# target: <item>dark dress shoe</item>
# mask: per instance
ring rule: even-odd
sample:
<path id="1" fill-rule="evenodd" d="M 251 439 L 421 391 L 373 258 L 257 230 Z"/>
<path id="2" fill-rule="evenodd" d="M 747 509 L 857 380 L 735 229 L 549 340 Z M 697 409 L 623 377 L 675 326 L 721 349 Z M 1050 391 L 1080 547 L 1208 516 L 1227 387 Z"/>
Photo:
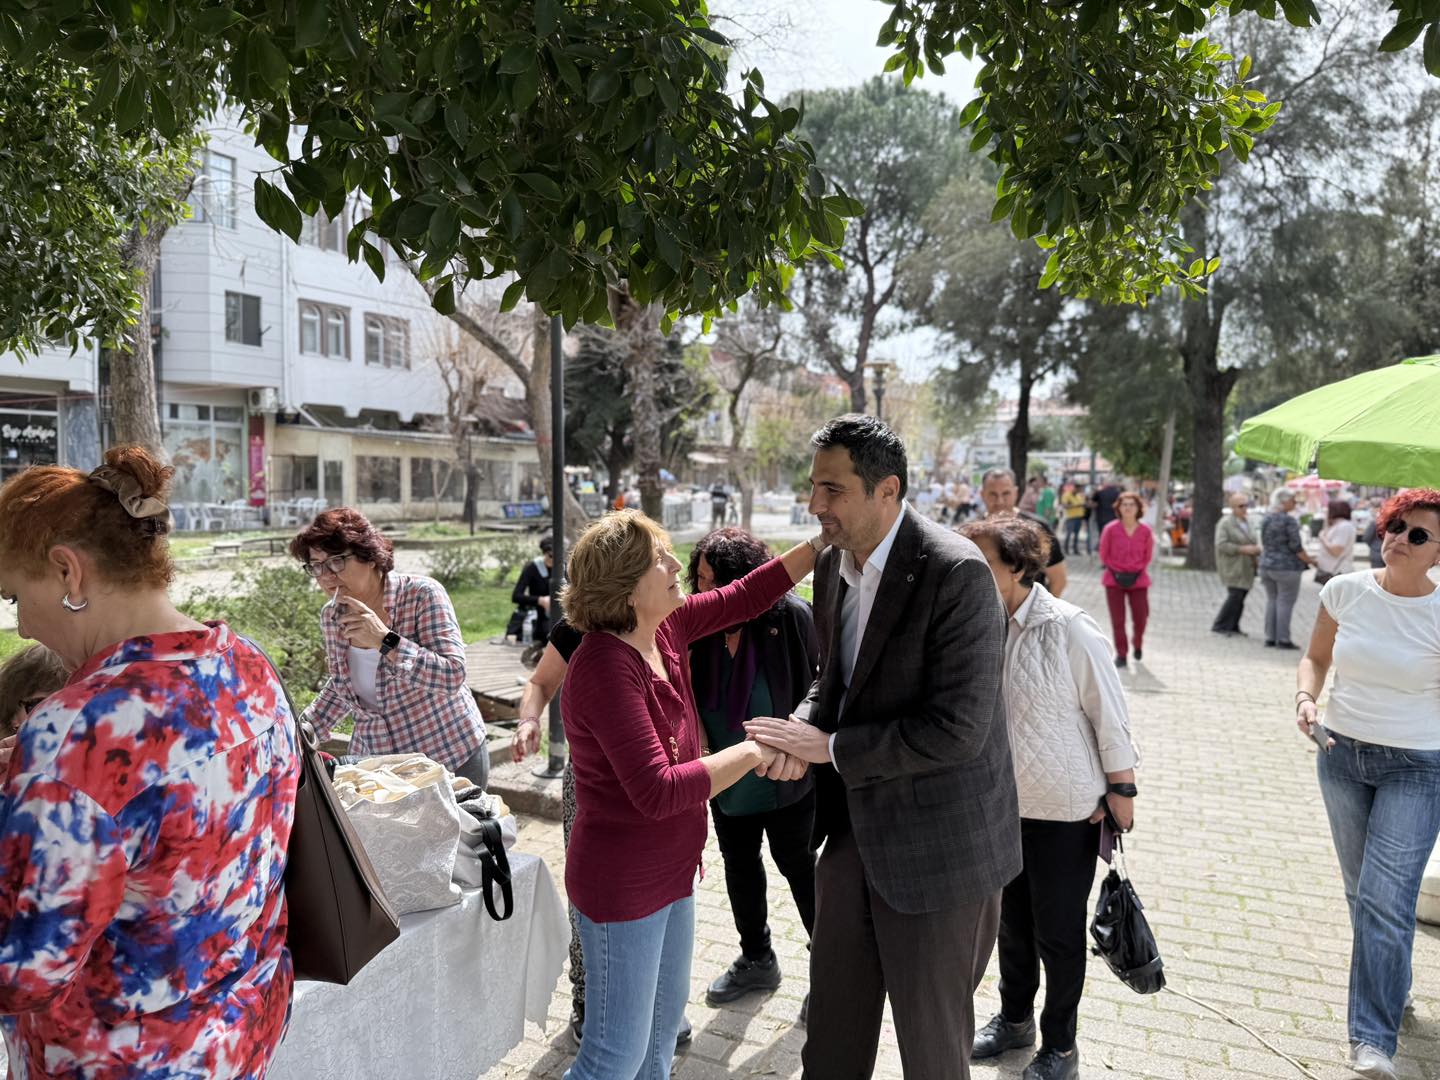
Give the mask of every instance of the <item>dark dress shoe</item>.
<path id="1" fill-rule="evenodd" d="M 1276 643 L 1274 640 L 1268 639 L 1264 643 L 1265 647 L 1275 647 Z"/>
<path id="2" fill-rule="evenodd" d="M 1298 650 L 1299 646 L 1292 642 L 1286 641 L 1276 641 L 1275 648 L 1283 650 Z"/>
<path id="3" fill-rule="evenodd" d="M 1142 661 L 1143 657 L 1142 650 L 1138 648 L 1134 650 L 1133 655 L 1134 659 L 1138 662 Z"/>
<path id="4" fill-rule="evenodd" d="M 708 988 L 706 999 L 708 1004 L 717 1005 L 732 1002 L 752 992 L 774 990 L 780 985 L 782 976 L 777 959 L 773 953 L 766 961 L 753 960 L 742 955 L 719 977 Z"/>
<path id="5" fill-rule="evenodd" d="M 1122 669 L 1127 668 L 1128 665 L 1126 657 L 1122 656 L 1117 656 L 1114 661 L 1115 668 Z"/>
<path id="6" fill-rule="evenodd" d="M 687 1045 L 692 1041 L 693 1033 L 693 1026 L 688 1017 L 682 1017 L 682 1022 L 677 1035 L 677 1046 L 682 1046 Z"/>
<path id="7" fill-rule="evenodd" d="M 1033 1046 L 1036 1040 L 1036 1026 L 1033 1016 L 1022 1022 L 1010 1022 L 998 1013 L 976 1034 L 971 1055 L 972 1060 L 980 1060 L 993 1057 L 1012 1049 Z"/>
<path id="8" fill-rule="evenodd" d="M 1048 1048 L 1042 1048 L 1022 1073 L 1022 1080 L 1078 1080 L 1080 1075 L 1078 1049 L 1073 1049 L 1067 1055 Z"/>

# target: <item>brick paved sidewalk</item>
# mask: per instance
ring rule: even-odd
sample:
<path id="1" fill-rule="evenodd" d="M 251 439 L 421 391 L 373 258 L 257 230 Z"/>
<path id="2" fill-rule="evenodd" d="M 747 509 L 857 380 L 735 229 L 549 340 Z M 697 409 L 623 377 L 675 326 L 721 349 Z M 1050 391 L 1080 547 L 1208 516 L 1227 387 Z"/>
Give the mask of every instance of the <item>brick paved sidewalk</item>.
<path id="1" fill-rule="evenodd" d="M 1321 1080 L 1353 1076 L 1343 1065 L 1349 933 L 1338 870 L 1314 776 L 1314 751 L 1291 724 L 1294 667 L 1300 654 L 1262 648 L 1263 590 L 1252 592 L 1244 623 L 1250 638 L 1224 639 L 1208 632 L 1224 593 L 1213 575 L 1171 569 L 1157 575 L 1144 662 L 1125 675 L 1142 756 L 1136 830 L 1130 844 L 1130 868 L 1163 952 L 1170 986 L 1246 1024 Z M 778 872 L 771 872 L 772 928 L 786 979 L 778 992 L 717 1010 L 704 1005 L 704 988 L 739 951 L 714 841 L 706 851 L 707 876 L 699 891 L 691 1016 L 695 1043 L 676 1065 L 677 1080 L 798 1076 L 803 1033 L 791 1026 L 808 981 L 802 928 Z M 1079 1034 L 1083 1076 L 1206 1080 L 1227 1076 L 1297 1078 L 1307 1075 L 1240 1027 L 1175 993 L 1135 996 L 1092 957 Z M 1403 1029 L 1398 1064 L 1402 1078 L 1440 1078 L 1440 931 L 1421 927 L 1415 946 L 1415 1010 Z M 560 1077 L 568 1063 L 568 980 L 561 977 L 547 1034 L 531 1027 L 528 1040 L 483 1079 Z M 1070 599 L 1088 609 L 1109 630 L 1096 563 L 1072 558 Z M 522 831 L 522 846 L 545 856 L 560 881 L 564 862 L 558 825 L 530 820 Z M 1029 1056 L 1021 1050 L 972 1070 L 979 1080 L 1017 1080 Z M 1294 638 L 1305 642 L 1316 611 L 1317 588 L 1307 578 L 1295 616 Z M 876 1077 L 900 1078 L 893 1028 L 886 1025 Z M 997 1008 L 993 963 L 976 1008 L 981 1024 Z"/>

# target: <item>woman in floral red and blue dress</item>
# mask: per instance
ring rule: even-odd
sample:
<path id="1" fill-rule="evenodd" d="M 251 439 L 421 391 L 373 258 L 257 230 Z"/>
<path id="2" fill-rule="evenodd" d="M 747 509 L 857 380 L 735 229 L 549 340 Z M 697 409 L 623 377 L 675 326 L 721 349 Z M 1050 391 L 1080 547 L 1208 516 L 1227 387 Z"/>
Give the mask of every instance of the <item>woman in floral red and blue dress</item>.
<path id="1" fill-rule="evenodd" d="M 117 447 L 93 473 L 51 466 L 27 469 L 0 489 L 0 596 L 17 607 L 20 632 L 47 644 L 72 670 L 67 685 L 36 708 L 0 755 L 0 1011 L 16 1076 L 73 1080 L 263 1078 L 287 1026 L 293 979 L 282 885 L 299 771 L 293 723 L 277 680 L 263 655 L 223 624 L 199 624 L 173 608 L 166 591 L 173 575 L 164 495 L 172 472 L 138 447 Z"/>

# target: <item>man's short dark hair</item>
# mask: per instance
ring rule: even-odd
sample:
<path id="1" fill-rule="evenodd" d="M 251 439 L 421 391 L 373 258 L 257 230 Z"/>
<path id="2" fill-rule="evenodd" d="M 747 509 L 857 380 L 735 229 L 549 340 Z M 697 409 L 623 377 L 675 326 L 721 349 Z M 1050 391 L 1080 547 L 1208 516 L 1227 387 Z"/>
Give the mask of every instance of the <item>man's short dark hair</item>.
<path id="1" fill-rule="evenodd" d="M 905 447 L 899 436 L 880 419 L 868 415 L 852 413 L 831 419 L 812 436 L 811 445 L 816 451 L 842 447 L 848 451 L 853 466 L 862 483 L 866 496 L 872 496 L 879 482 L 890 475 L 899 479 L 899 498 L 904 499 L 908 489 L 908 467 Z"/>

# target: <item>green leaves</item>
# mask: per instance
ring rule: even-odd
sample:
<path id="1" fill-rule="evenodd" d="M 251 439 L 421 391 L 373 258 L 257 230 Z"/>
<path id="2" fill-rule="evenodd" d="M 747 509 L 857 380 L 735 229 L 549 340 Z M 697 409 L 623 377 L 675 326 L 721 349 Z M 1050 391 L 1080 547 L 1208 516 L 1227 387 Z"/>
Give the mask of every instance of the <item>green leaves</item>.
<path id="1" fill-rule="evenodd" d="M 254 185 L 255 205 L 258 216 L 271 228 L 283 233 L 298 243 L 303 226 L 302 216 L 291 198 L 268 181 L 257 177 Z"/>
<path id="2" fill-rule="evenodd" d="M 297 14 L 295 33 L 295 46 L 299 49 L 317 48 L 326 42 L 330 31 L 329 0 L 296 0 Z"/>
<path id="3" fill-rule="evenodd" d="M 1410 47 L 1426 28 L 1426 20 L 1419 18 L 1400 20 L 1396 25 L 1382 40 L 1379 46 L 1381 52 L 1398 52 Z"/>

